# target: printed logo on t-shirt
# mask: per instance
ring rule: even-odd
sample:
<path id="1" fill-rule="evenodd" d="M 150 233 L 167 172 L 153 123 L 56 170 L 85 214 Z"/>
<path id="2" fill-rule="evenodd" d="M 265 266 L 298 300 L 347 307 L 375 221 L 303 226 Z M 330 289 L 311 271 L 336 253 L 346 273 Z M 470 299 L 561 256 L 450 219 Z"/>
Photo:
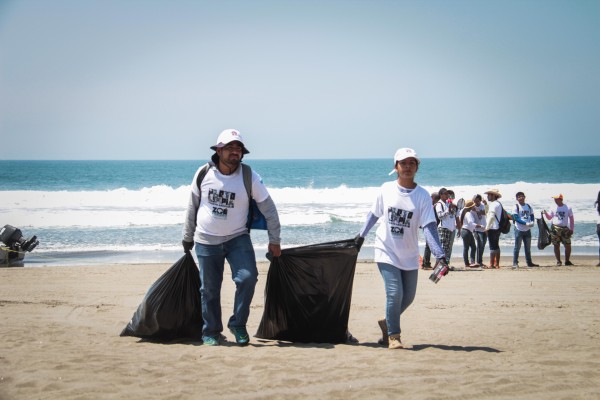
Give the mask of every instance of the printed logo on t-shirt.
<path id="1" fill-rule="evenodd" d="M 388 221 L 390 228 L 390 232 L 393 237 L 403 237 L 404 233 L 404 228 L 410 228 L 410 220 L 412 219 L 413 213 L 412 211 L 407 211 L 399 209 L 392 207 L 388 207 Z"/>
<path id="2" fill-rule="evenodd" d="M 228 208 L 234 208 L 235 198 L 235 193 L 222 190 L 209 189 L 208 196 L 208 202 L 213 206 L 212 213 L 213 217 L 223 219 L 227 219 Z"/>
<path id="3" fill-rule="evenodd" d="M 556 214 L 560 222 L 564 221 L 566 216 L 566 212 L 562 211 L 557 211 L 557 213 Z"/>
<path id="4" fill-rule="evenodd" d="M 525 221 L 529 221 L 530 217 L 530 211 L 528 208 L 522 207 L 517 206 L 520 211 L 520 218 Z"/>

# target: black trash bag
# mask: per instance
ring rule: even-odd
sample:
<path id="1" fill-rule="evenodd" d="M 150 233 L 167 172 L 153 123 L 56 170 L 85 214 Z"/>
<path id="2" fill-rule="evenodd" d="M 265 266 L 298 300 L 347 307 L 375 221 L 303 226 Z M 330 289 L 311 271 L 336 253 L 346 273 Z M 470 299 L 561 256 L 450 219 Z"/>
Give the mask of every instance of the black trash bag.
<path id="1" fill-rule="evenodd" d="M 178 338 L 200 338 L 201 336 L 203 322 L 201 313 L 200 281 L 198 268 L 190 252 L 188 252 L 165 272 L 157 281 L 152 284 L 131 320 L 119 336 L 132 336 L 155 340 L 172 340 Z"/>
<path id="2" fill-rule="evenodd" d="M 346 340 L 353 282 L 358 252 L 354 239 L 324 243 L 282 250 L 281 256 L 272 260 L 266 280 L 264 313 L 255 337 L 265 339 L 307 343 L 344 343 Z"/>
<path id="3" fill-rule="evenodd" d="M 538 228 L 538 240 L 537 247 L 539 250 L 543 250 L 546 247 L 551 244 L 551 232 L 546 223 L 542 213 L 542 218 L 536 219 L 537 224 Z"/>

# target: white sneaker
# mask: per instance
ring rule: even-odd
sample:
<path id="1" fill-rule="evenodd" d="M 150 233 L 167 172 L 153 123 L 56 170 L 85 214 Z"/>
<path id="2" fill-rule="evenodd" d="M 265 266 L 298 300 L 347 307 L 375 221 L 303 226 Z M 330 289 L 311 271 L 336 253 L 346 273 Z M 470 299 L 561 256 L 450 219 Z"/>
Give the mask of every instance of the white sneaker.
<path id="1" fill-rule="evenodd" d="M 388 348 L 391 349 L 399 349 L 403 348 L 403 346 L 401 342 L 400 334 L 393 334 L 395 335 L 390 335 L 388 341 L 389 341 Z"/>

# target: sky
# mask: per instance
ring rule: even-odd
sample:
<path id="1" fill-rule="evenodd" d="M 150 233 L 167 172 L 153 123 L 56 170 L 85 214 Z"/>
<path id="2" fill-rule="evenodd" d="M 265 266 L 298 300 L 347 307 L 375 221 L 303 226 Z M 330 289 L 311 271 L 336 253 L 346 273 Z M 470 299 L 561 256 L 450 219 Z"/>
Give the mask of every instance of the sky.
<path id="1" fill-rule="evenodd" d="M 220 131 L 230 128 L 239 129 L 250 152 L 248 159 L 391 158 L 398 147 L 413 147 L 421 157 L 482 157 L 600 155 L 600 0 L 411 1 L 357 0 L 248 1 L 120 0 L 0 0 L 0 159 L 207 159 Z"/>

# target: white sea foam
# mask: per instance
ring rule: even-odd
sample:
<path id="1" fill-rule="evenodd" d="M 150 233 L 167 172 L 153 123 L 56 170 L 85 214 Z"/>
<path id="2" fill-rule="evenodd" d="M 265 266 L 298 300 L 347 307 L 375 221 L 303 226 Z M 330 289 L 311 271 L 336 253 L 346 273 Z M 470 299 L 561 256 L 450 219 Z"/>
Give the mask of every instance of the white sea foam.
<path id="1" fill-rule="evenodd" d="M 138 190 L 121 189 L 105 191 L 0 191 L 0 222 L 36 228 L 77 227 L 132 227 L 176 225 L 182 223 L 189 195 L 189 186 L 183 186 L 176 188 L 162 185 Z M 315 225 L 336 222 L 363 222 L 378 192 L 378 187 L 351 188 L 341 186 L 336 188 L 327 189 L 293 188 L 270 189 L 270 193 L 278 208 L 282 225 Z M 565 202 L 574 209 L 576 222 L 596 223 L 597 213 L 593 206 L 599 187 L 593 184 L 537 184 L 519 182 L 495 187 L 503 194 L 501 201 L 507 209 L 513 209 L 515 202 L 514 195 L 518 190 L 527 194 L 526 201 L 536 210 L 536 217 L 542 209 L 551 209 L 554 203 L 550 196 L 561 193 L 565 196 Z M 458 198 L 470 198 L 477 193 L 483 194 L 490 187 L 485 185 L 452 187 Z M 428 191 L 434 191 L 440 188 L 425 186 Z"/>

